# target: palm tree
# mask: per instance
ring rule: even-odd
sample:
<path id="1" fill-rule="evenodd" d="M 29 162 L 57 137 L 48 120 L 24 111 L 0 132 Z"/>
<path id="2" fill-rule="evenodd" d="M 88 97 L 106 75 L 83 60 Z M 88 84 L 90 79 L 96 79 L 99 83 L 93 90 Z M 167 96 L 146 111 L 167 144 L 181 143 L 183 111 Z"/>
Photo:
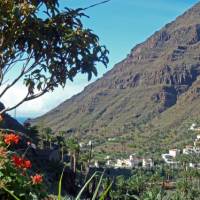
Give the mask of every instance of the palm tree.
<path id="1" fill-rule="evenodd" d="M 71 168 L 73 171 L 75 175 L 76 173 L 77 157 L 78 157 L 80 149 L 79 143 L 78 142 L 75 138 L 71 137 L 72 138 L 69 138 L 66 142 L 70 155 L 70 162 Z"/>
<path id="2" fill-rule="evenodd" d="M 61 161 L 63 162 L 64 157 L 64 153 L 67 149 L 67 147 L 66 142 L 64 137 L 65 133 L 65 131 L 60 131 L 57 137 L 55 138 L 57 138 L 57 142 L 61 153 Z"/>
<path id="3" fill-rule="evenodd" d="M 182 167 L 184 170 L 185 171 L 187 171 L 188 167 L 188 163 L 190 162 L 191 158 L 191 157 L 192 156 L 183 154 L 178 157 L 178 161 L 181 163 Z"/>
<path id="4" fill-rule="evenodd" d="M 49 127 L 45 127 L 47 128 L 43 128 L 42 131 L 43 135 L 45 138 L 46 143 L 49 144 L 49 148 L 51 149 L 52 140 L 53 132 L 51 128 Z"/>
<path id="5" fill-rule="evenodd" d="M 184 179 L 181 179 L 178 181 L 176 185 L 177 185 L 177 187 L 178 191 L 183 195 L 181 196 L 187 197 L 191 188 L 191 184 L 188 183 L 187 179 L 183 178 Z"/>
<path id="6" fill-rule="evenodd" d="M 153 188 L 153 189 L 144 193 L 144 195 L 143 199 L 146 200 L 162 200 L 163 199 L 163 195 L 165 195 L 161 193 L 164 193 L 158 188 Z"/>
<path id="7" fill-rule="evenodd" d="M 139 173 L 135 175 L 130 177 L 128 181 L 128 186 L 129 190 L 128 188 L 130 194 L 139 195 L 140 195 L 141 192 L 143 192 L 146 186 L 146 179 L 147 177 L 143 174 L 141 173 L 143 172 L 139 172 Z"/>

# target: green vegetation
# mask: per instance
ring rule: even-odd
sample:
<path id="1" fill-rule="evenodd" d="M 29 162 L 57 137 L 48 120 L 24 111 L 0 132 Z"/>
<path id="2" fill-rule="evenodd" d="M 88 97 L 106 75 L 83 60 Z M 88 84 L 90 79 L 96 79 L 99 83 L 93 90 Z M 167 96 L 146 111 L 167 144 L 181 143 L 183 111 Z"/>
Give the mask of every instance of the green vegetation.
<path id="1" fill-rule="evenodd" d="M 6 87 L 1 90 L 0 97 L 1 97 L 18 82 L 23 81 L 24 85 L 27 89 L 27 94 L 17 104 L 5 109 L 1 110 L 1 114 L 16 108 L 24 102 L 37 98 L 54 89 L 60 86 L 64 87 L 68 79 L 72 81 L 78 73 L 88 74 L 88 81 L 93 75 L 97 75 L 96 63 L 99 62 L 106 66 L 108 62 L 108 51 L 105 47 L 100 45 L 98 36 L 94 34 L 91 30 L 83 26 L 81 18 L 86 16 L 84 13 L 85 9 L 71 9 L 66 7 L 61 11 L 58 0 L 27 0 L 23 1 L 13 0 L 0 1 L 0 26 L 1 30 L 0 37 L 1 42 L 0 49 L 1 54 L 0 71 L 0 87 L 3 84 L 5 79 L 9 79 Z M 10 76 L 10 70 L 15 72 L 16 76 Z"/>
<path id="2" fill-rule="evenodd" d="M 25 151 L 17 154 L 23 163 L 26 161 L 26 165 L 21 165 L 18 161 L 13 159 L 12 156 L 17 151 L 17 146 L 19 142 L 19 137 L 22 141 L 26 138 L 21 138 L 16 135 L 12 134 L 11 135 L 3 133 L 1 137 L 0 148 L 0 157 L 1 191 L 0 197 L 5 198 L 9 195 L 18 200 L 34 199 L 41 199 L 48 196 L 49 199 L 67 200 L 72 199 L 87 199 L 96 200 L 94 199 L 104 200 L 108 199 L 115 200 L 188 200 L 198 200 L 200 196 L 200 169 L 196 167 L 191 167 L 188 163 L 200 163 L 199 155 L 181 155 L 177 157 L 178 165 L 174 166 L 168 165 L 159 160 L 155 160 L 155 165 L 151 168 L 144 168 L 138 164 L 138 168 L 129 169 L 130 176 L 123 174 L 119 176 L 114 174 L 119 170 L 111 167 L 107 168 L 105 165 L 105 157 L 108 155 L 114 159 L 127 156 L 122 153 L 104 154 L 95 153 L 95 147 L 92 142 L 86 145 L 81 146 L 77 138 L 73 137 L 65 138 L 65 133 L 59 133 L 59 137 L 48 128 L 44 130 L 40 131 L 46 136 L 50 133 L 52 135 L 51 144 L 41 145 L 37 151 L 47 151 L 51 152 L 58 147 L 58 151 L 60 156 L 56 162 L 52 160 L 46 160 L 45 166 L 39 165 L 36 166 L 40 158 L 29 152 L 35 138 L 33 134 L 29 134 L 34 137 L 26 145 Z M 35 170 L 43 173 L 42 182 L 34 183 L 33 175 Z M 49 142 L 49 137 L 45 137 L 39 136 L 36 140 L 40 144 L 44 144 L 43 140 Z M 94 161 L 99 157 L 100 168 L 94 166 Z M 42 188 L 47 188 L 42 194 L 40 190 Z M 27 155 L 31 157 L 30 165 Z M 124 137 L 122 140 L 116 140 L 115 142 L 123 141 Z M 53 181 L 47 181 L 53 178 Z M 37 132 L 34 127 L 34 132 Z M 25 175 L 20 172 L 25 172 Z M 24 192 L 26 190 L 26 196 Z"/>
<path id="3" fill-rule="evenodd" d="M 11 199 L 20 200 L 44 200 L 48 199 L 67 200 L 71 199 L 112 200 L 200 200 L 200 181 L 199 154 L 177 156 L 176 165 L 165 164 L 160 155 L 170 148 L 182 148 L 186 145 L 192 143 L 196 133 L 188 129 L 192 122 L 200 125 L 199 110 L 199 62 L 199 18 L 200 3 L 197 7 L 156 33 L 145 42 L 133 49 L 129 56 L 101 79 L 89 86 L 81 93 L 70 99 L 48 114 L 34 121 L 38 126 L 33 126 L 29 123 L 25 123 L 26 133 L 16 133 L 10 130 L 2 130 L 0 137 L 0 199 L 5 200 Z M 50 91 L 60 86 L 64 87 L 68 79 L 72 81 L 78 73 L 88 74 L 88 81 L 93 75 L 97 75 L 96 63 L 108 64 L 108 50 L 99 44 L 99 38 L 89 29 L 84 27 L 81 20 L 85 10 L 96 5 L 85 8 L 59 10 L 59 0 L 7 0 L 0 2 L 0 43 L 1 60 L 0 65 L 0 87 L 4 83 L 10 70 L 14 70 L 16 76 L 13 80 L 8 78 L 8 85 L 0 92 L 0 98 L 20 80 L 24 81 L 27 93 L 21 101 L 9 108 L 5 108 L 1 104 L 0 117 L 1 124 L 5 122 L 5 112 L 12 110 L 27 101 L 37 98 Z M 155 166 L 145 167 L 141 163 L 129 169 L 113 169 L 115 166 L 107 164 L 108 157 L 115 161 L 121 158 L 126 158 L 131 154 L 143 158 L 147 157 L 153 158 Z M 121 170 L 123 175 L 115 175 Z M 185 19 L 189 23 L 185 27 Z"/>

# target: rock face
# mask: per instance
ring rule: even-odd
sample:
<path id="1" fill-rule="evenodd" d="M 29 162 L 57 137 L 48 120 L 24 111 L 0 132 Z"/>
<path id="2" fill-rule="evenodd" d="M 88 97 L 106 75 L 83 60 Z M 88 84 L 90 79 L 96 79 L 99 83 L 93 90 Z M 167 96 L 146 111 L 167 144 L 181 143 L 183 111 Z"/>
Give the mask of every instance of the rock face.
<path id="1" fill-rule="evenodd" d="M 126 58 L 116 65 L 100 79 L 86 87 L 83 92 L 66 101 L 48 113 L 34 120 L 33 123 L 42 123 L 53 128 L 55 130 L 73 130 L 82 134 L 82 138 L 92 134 L 100 136 L 113 135 L 120 131 L 125 132 L 129 130 L 127 127 L 131 128 L 139 124 L 143 124 L 155 122 L 162 124 L 161 119 L 165 119 L 165 113 L 169 118 L 174 109 L 178 109 L 181 103 L 182 109 L 186 111 L 180 113 L 189 114 L 188 105 L 190 110 L 195 110 L 195 116 L 200 116 L 200 111 L 196 111 L 192 106 L 194 101 L 199 101 L 200 89 L 200 2 L 174 21 L 164 26 L 161 30 L 156 32 L 144 42 L 134 47 Z M 177 120 L 181 123 L 184 116 L 177 116 Z"/>

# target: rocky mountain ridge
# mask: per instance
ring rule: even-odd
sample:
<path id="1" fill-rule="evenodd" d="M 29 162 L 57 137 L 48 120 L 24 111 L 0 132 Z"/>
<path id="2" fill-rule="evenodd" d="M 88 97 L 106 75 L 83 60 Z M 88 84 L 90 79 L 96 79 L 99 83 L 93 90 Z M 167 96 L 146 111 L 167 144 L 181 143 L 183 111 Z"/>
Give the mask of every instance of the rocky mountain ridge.
<path id="1" fill-rule="evenodd" d="M 130 52 L 126 58 L 117 64 L 100 79 L 86 87 L 83 92 L 74 96 L 43 116 L 33 120 L 33 124 L 44 124 L 51 127 L 56 131 L 63 130 L 74 130 L 83 137 L 94 136 L 103 137 L 112 135 L 130 133 L 134 132 L 135 128 L 142 124 L 144 125 L 155 123 L 161 124 L 161 128 L 171 127 L 171 124 L 162 127 L 163 122 L 158 120 L 163 119 L 165 115 L 173 119 L 176 115 L 171 116 L 173 109 L 177 109 L 179 104 L 183 104 L 183 109 L 187 110 L 188 102 L 192 108 L 194 100 L 200 102 L 199 96 L 200 92 L 200 2 L 173 21 L 165 26 L 161 30 L 156 32 L 144 42 L 134 47 Z M 176 126 L 180 125 L 187 115 L 176 118 Z M 194 111 L 194 118 L 200 116 L 200 112 Z M 193 112 L 189 114 L 193 117 Z"/>

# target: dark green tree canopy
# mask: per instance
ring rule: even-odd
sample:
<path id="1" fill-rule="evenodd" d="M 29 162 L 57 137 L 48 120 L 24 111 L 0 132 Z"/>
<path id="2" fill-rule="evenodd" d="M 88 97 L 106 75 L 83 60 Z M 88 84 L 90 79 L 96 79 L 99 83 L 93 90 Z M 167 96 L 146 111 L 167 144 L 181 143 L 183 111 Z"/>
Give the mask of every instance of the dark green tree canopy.
<path id="1" fill-rule="evenodd" d="M 77 73 L 86 73 L 88 76 L 88 80 L 90 80 L 93 74 L 97 75 L 96 63 L 101 62 L 106 66 L 108 62 L 108 51 L 105 46 L 100 46 L 98 36 L 93 33 L 90 29 L 84 28 L 81 19 L 83 17 L 87 17 L 84 13 L 84 9 L 72 9 L 66 8 L 63 11 L 59 9 L 58 0 L 5 0 L 0 2 L 0 85 L 3 89 L 0 95 L 0 99 L 5 94 L 7 90 L 17 83 L 20 79 L 24 79 L 24 83 L 27 87 L 27 94 L 19 103 L 11 108 L 7 108 L 6 111 L 13 109 L 24 102 L 41 96 L 47 92 L 53 90 L 60 85 L 64 87 L 67 79 L 73 80 Z M 11 69 L 16 69 L 17 76 L 4 87 L 5 77 Z"/>

